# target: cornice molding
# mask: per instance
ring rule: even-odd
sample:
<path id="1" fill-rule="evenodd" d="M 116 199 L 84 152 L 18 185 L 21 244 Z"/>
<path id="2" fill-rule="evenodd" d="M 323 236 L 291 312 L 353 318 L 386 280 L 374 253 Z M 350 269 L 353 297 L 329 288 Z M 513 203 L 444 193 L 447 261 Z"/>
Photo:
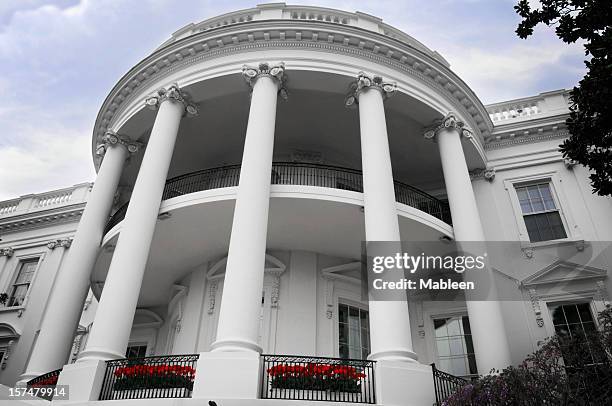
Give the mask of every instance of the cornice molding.
<path id="1" fill-rule="evenodd" d="M 483 136 L 487 136 L 493 127 L 486 109 L 467 85 L 438 60 L 411 45 L 390 37 L 356 27 L 301 20 L 269 20 L 250 22 L 211 30 L 189 36 L 159 49 L 145 59 L 121 79 L 106 99 L 98 115 L 94 132 L 95 141 L 100 138 L 133 99 L 143 96 L 136 90 L 146 84 L 161 81 L 167 76 L 178 70 L 207 59 L 264 48 L 281 49 L 289 48 L 326 50 L 334 53 L 362 57 L 392 68 L 415 78 L 427 86 L 440 93 L 453 108 L 471 119 Z"/>
<path id="2" fill-rule="evenodd" d="M 487 142 L 485 145 L 485 150 L 492 150 L 524 144 L 540 142 L 554 139 L 570 137 L 570 132 L 566 129 L 555 129 L 547 132 L 538 130 L 533 134 L 529 131 L 523 132 L 523 134 L 517 137 L 516 134 L 506 134 L 498 136 L 495 140 Z"/>
<path id="3" fill-rule="evenodd" d="M 30 229 L 35 229 L 48 227 L 52 225 L 74 222 L 78 222 L 84 210 L 85 203 L 81 203 L 76 205 L 66 206 L 57 209 L 25 214 L 0 220 L 0 233 L 15 232 Z"/>

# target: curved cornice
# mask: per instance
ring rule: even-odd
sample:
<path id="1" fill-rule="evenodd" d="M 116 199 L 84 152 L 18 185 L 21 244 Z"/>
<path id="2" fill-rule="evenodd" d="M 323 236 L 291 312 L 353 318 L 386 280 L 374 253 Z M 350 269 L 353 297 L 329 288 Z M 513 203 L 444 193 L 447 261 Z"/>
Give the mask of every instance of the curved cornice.
<path id="1" fill-rule="evenodd" d="M 157 50 L 134 67 L 117 83 L 105 100 L 98 114 L 94 128 L 92 144 L 94 159 L 96 146 L 104 134 L 124 112 L 132 100 L 144 97 L 143 91 L 172 73 L 205 60 L 264 48 L 273 49 L 309 49 L 365 58 L 409 76 L 441 95 L 466 122 L 481 142 L 491 132 L 493 125 L 484 106 L 468 86 L 446 66 L 438 60 L 418 49 L 397 39 L 357 27 L 340 25 L 318 21 L 290 20 L 265 20 L 251 22 L 214 29 L 188 36 Z"/>

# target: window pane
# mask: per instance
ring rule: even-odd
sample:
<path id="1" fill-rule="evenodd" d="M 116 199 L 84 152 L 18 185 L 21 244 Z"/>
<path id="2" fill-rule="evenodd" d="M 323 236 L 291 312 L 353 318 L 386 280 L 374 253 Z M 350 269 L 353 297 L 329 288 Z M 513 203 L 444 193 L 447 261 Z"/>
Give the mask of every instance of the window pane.
<path id="1" fill-rule="evenodd" d="M 451 338 L 449 341 L 451 355 L 461 355 L 465 354 L 463 343 L 463 338 L 459 337 L 457 338 Z"/>
<path id="2" fill-rule="evenodd" d="M 531 202 L 533 209 L 533 211 L 537 212 L 545 210 L 544 209 L 544 205 L 542 199 L 540 195 L 538 185 L 533 185 L 535 186 L 530 186 L 526 189 L 528 189 L 529 198 Z"/>
<path id="3" fill-rule="evenodd" d="M 549 210 L 553 210 L 556 209 L 552 195 L 550 189 L 550 185 L 546 184 L 544 185 L 539 185 L 540 192 L 542 196 L 545 208 L 545 209 Z"/>
<path id="4" fill-rule="evenodd" d="M 465 358 L 461 357 L 462 358 L 453 358 L 451 362 L 452 366 L 452 372 L 454 375 L 461 376 L 467 375 L 468 373 L 466 365 L 466 361 Z"/>
<path id="5" fill-rule="evenodd" d="M 439 367 L 440 370 L 450 373 L 452 373 L 452 369 L 451 360 L 447 358 L 445 359 L 440 359 L 439 362 L 440 366 Z"/>
<path id="6" fill-rule="evenodd" d="M 584 323 L 589 322 L 593 322 L 593 318 L 591 312 L 590 307 L 588 303 L 581 303 L 577 305 L 577 308 L 582 322 Z"/>
<path id="7" fill-rule="evenodd" d="M 548 220 L 550 224 L 552 233 L 555 239 L 566 238 L 567 236 L 562 223 L 559 212 L 549 212 L 547 214 Z"/>
<path id="8" fill-rule="evenodd" d="M 341 358 L 350 358 L 361 359 L 369 354 L 370 349 L 369 336 L 368 312 L 359 308 L 343 304 L 339 306 L 339 354 Z"/>
<path id="9" fill-rule="evenodd" d="M 436 341 L 436 345 L 438 354 L 440 357 L 449 356 L 450 354 L 450 349 L 448 339 L 437 339 Z"/>
<path id="10" fill-rule="evenodd" d="M 443 337 L 448 336 L 448 331 L 446 325 L 446 323 L 448 319 L 435 319 L 434 321 L 435 335 L 437 337 Z"/>
<path id="11" fill-rule="evenodd" d="M 459 319 L 455 318 L 453 318 L 448 324 L 448 335 L 451 336 L 461 335 L 460 325 L 459 323 Z"/>
<path id="12" fill-rule="evenodd" d="M 563 312 L 562 308 L 561 306 L 557 306 L 555 307 L 551 307 L 551 312 L 553 320 L 553 324 L 556 325 L 565 324 L 566 322 Z"/>
<path id="13" fill-rule="evenodd" d="M 348 325 L 343 323 L 340 323 L 339 326 L 339 341 L 341 344 L 344 343 L 348 343 Z"/>
<path id="14" fill-rule="evenodd" d="M 342 342 L 339 346 L 339 357 L 344 359 L 349 358 L 349 354 L 348 345 L 346 344 L 342 344 Z"/>
<path id="15" fill-rule="evenodd" d="M 536 223 L 539 230 L 541 241 L 546 241 L 554 239 L 553 236 L 552 229 L 548 221 L 548 214 L 537 214 L 532 216 L 536 219 Z"/>
<path id="16" fill-rule="evenodd" d="M 535 242 L 542 241 L 537 223 L 536 218 L 537 215 L 530 215 L 524 217 L 525 224 L 528 232 L 529 238 L 531 242 Z"/>
<path id="17" fill-rule="evenodd" d="M 349 322 L 348 321 L 348 309 L 346 305 L 339 305 L 339 321 L 345 323 Z"/>
<path id="18" fill-rule="evenodd" d="M 563 308 L 568 323 L 579 323 L 580 321 L 578 314 L 577 307 L 574 305 L 569 305 L 567 306 L 563 306 Z"/>

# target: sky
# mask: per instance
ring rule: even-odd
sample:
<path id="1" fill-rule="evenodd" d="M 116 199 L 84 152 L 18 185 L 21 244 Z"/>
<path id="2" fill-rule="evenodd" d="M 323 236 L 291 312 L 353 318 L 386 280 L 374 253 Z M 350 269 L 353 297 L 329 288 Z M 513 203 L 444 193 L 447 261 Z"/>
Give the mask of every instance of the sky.
<path id="1" fill-rule="evenodd" d="M 91 153 L 91 137 L 96 115 L 105 97 L 121 76 L 184 25 L 235 10 L 253 7 L 259 2 L 237 0 L 0 0 L 0 201 L 32 193 L 39 193 L 95 180 L 95 175 Z M 513 10 L 514 0 L 294 0 L 286 3 L 314 5 L 371 14 L 402 30 L 445 57 L 453 69 L 475 92 L 485 104 L 533 95 L 546 91 L 574 87 L 584 74 L 584 51 L 580 45 L 569 46 L 557 39 L 552 29 L 540 26 L 529 40 L 520 40 L 514 32 L 520 19 Z"/>

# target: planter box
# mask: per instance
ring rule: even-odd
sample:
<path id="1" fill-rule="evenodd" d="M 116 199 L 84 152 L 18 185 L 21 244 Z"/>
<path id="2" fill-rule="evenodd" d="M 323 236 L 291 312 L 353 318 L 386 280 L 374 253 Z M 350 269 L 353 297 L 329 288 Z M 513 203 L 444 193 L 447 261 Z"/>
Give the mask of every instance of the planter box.
<path id="1" fill-rule="evenodd" d="M 125 399 L 133 399 L 156 398 L 181 398 L 190 397 L 191 391 L 186 388 L 177 388 L 150 388 L 122 390 L 112 390 L 110 400 Z"/>

